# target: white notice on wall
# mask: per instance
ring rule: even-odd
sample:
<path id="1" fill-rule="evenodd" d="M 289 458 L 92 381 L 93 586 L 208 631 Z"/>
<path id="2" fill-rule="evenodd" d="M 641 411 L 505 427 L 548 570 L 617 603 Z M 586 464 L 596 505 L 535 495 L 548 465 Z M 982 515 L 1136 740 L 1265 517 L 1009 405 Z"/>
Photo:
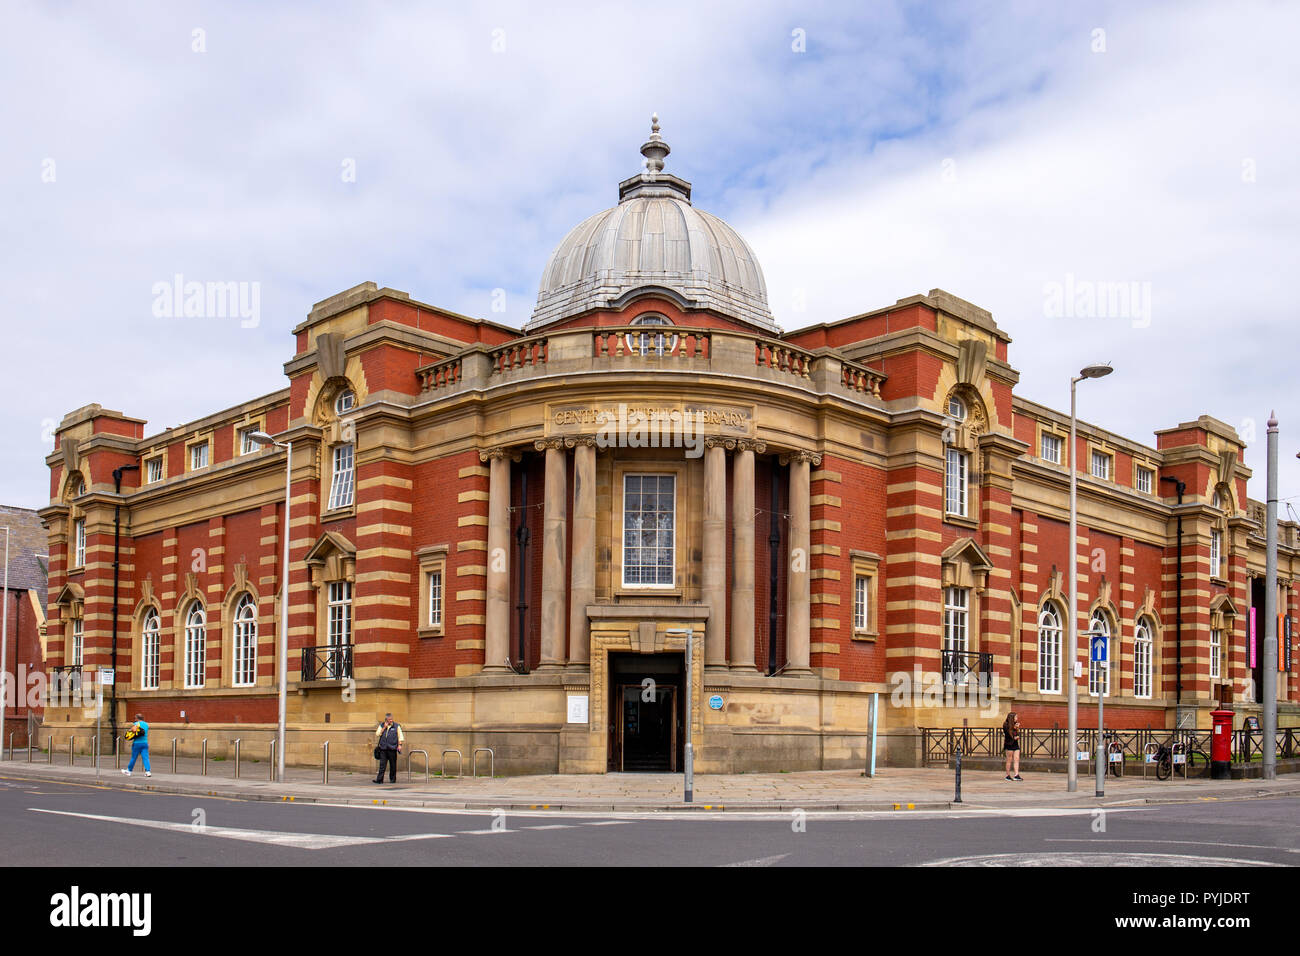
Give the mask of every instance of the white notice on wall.
<path id="1" fill-rule="evenodd" d="M 568 723 L 588 723 L 588 706 L 589 696 L 585 695 L 568 695 Z"/>

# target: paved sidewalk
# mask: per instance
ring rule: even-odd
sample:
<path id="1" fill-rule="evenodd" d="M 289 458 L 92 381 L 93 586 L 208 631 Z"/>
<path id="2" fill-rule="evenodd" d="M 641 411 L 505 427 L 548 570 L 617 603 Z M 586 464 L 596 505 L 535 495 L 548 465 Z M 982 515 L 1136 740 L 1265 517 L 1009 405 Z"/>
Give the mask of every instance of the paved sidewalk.
<path id="1" fill-rule="evenodd" d="M 1172 780 L 1163 782 L 1131 776 L 1107 781 L 1105 798 L 1095 798 L 1094 778 L 1080 773 L 1078 792 L 1068 794 L 1063 773 L 1029 773 L 1022 782 L 1008 782 L 1000 772 L 963 771 L 962 803 L 954 805 L 954 773 L 946 769 L 883 768 L 870 780 L 857 770 L 696 776 L 693 804 L 684 804 L 682 774 L 537 775 L 488 778 L 431 778 L 427 784 L 418 768 L 408 782 L 404 766 L 397 784 L 375 785 L 365 772 L 333 771 L 328 784 L 322 783 L 320 769 L 288 768 L 286 784 L 269 783 L 267 763 L 244 763 L 238 780 L 229 761 L 208 761 L 208 776 L 201 775 L 198 759 L 180 759 L 177 774 L 170 773 L 170 758 L 154 762 L 155 774 L 146 779 L 139 767 L 130 779 L 114 769 L 112 759 L 103 762 L 98 778 L 88 756 L 75 764 L 27 762 L 21 750 L 16 760 L 0 762 L 0 778 L 48 779 L 85 785 L 105 785 L 165 793 L 183 793 L 247 799 L 466 809 L 537 809 L 626 812 L 698 810 L 758 811 L 858 811 L 891 810 L 1069 808 L 1241 799 L 1268 796 L 1300 795 L 1300 775 L 1282 775 L 1276 780 Z"/>

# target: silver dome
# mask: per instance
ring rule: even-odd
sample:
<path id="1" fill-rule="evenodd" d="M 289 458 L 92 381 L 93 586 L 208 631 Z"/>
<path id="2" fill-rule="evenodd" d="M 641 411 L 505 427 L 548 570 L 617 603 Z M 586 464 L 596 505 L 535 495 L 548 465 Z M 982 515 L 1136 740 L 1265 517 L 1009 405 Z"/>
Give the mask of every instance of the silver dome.
<path id="1" fill-rule="evenodd" d="M 620 184 L 620 204 L 590 217 L 570 231 L 553 252 L 543 272 L 536 308 L 525 329 L 532 329 L 596 308 L 617 308 L 634 292 L 642 290 L 663 292 L 685 309 L 710 309 L 775 332 L 761 268 L 750 246 L 724 221 L 691 205 L 690 184 L 661 170 L 669 148 L 659 137 L 657 121 L 643 150 L 649 170 Z"/>

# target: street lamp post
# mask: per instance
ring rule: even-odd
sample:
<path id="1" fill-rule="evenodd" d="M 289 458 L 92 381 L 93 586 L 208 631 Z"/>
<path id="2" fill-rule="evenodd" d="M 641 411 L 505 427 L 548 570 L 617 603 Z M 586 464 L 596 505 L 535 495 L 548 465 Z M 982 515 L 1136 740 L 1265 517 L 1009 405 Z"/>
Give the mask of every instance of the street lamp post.
<path id="1" fill-rule="evenodd" d="M 1076 677 L 1078 646 L 1077 616 L 1078 612 L 1077 581 L 1077 483 L 1076 452 L 1077 430 L 1076 407 L 1076 386 L 1079 381 L 1103 377 L 1113 371 L 1109 364 L 1095 364 L 1084 367 L 1078 376 L 1071 378 L 1071 395 L 1069 460 L 1069 586 L 1067 679 L 1068 689 L 1068 733 L 1067 792 L 1076 792 L 1078 787 L 1076 759 L 1077 754 L 1078 704 Z"/>
<path id="2" fill-rule="evenodd" d="M 684 791 L 684 803 L 693 803 L 693 744 L 692 740 L 693 668 L 693 658 L 692 649 L 694 633 L 693 628 L 673 628 L 666 631 L 669 635 L 685 637 L 685 681 L 686 687 L 685 700 Z"/>
<path id="3" fill-rule="evenodd" d="M 289 555 L 292 442 L 277 442 L 268 433 L 256 432 L 250 438 L 259 445 L 286 448 L 284 523 L 281 580 L 281 616 L 277 637 L 278 716 L 276 748 L 277 780 L 283 784 L 285 777 L 285 752 L 287 673 L 287 643 L 289 596 Z"/>

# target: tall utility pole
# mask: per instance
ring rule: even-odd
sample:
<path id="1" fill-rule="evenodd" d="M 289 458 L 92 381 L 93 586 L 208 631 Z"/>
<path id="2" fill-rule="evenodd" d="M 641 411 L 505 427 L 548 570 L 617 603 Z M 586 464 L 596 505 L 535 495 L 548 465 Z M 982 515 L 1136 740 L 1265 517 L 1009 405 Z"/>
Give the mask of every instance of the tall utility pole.
<path id="1" fill-rule="evenodd" d="M 1274 411 L 1267 422 L 1267 478 L 1266 545 L 1265 622 L 1262 664 L 1263 730 L 1262 754 L 1264 779 L 1276 779 L 1276 743 L 1277 709 L 1276 693 L 1278 650 L 1277 583 L 1277 548 L 1278 460 L 1277 443 L 1278 423 Z"/>
<path id="2" fill-rule="evenodd" d="M 1077 765 L 1078 699 L 1076 670 L 1078 665 L 1077 531 L 1077 477 L 1076 446 L 1077 442 L 1076 389 L 1077 383 L 1085 379 L 1100 378 L 1113 372 L 1111 365 L 1098 363 L 1083 368 L 1078 376 L 1071 378 L 1070 446 L 1068 450 L 1069 488 L 1068 612 L 1068 648 L 1065 663 L 1068 692 L 1068 735 L 1067 792 L 1076 792 L 1078 787 Z"/>

